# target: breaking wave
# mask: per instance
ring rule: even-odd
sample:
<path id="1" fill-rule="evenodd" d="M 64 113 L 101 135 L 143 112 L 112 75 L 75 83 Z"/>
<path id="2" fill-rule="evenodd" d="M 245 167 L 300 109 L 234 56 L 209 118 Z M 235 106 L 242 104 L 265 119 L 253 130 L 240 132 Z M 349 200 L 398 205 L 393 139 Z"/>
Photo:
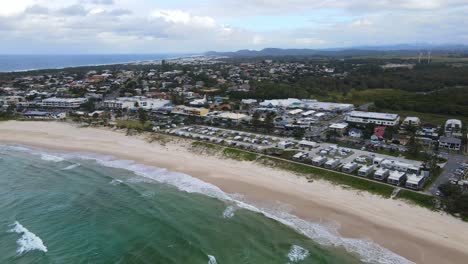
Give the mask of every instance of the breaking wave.
<path id="1" fill-rule="evenodd" d="M 224 210 L 223 215 L 223 216 L 225 219 L 229 219 L 233 217 L 236 209 L 234 206 L 229 206 Z"/>
<path id="2" fill-rule="evenodd" d="M 68 166 L 61 170 L 71 170 L 80 166 L 80 164 L 78 163 L 74 164 Z"/>
<path id="3" fill-rule="evenodd" d="M 123 160 L 115 159 L 115 157 L 90 153 L 72 153 L 62 154 L 54 153 L 54 155 L 67 159 L 72 159 L 93 160 L 104 166 L 132 171 L 137 175 L 157 182 L 171 185 L 182 191 L 190 193 L 198 193 L 227 202 L 235 204 L 236 207 L 245 209 L 262 214 L 283 224 L 288 226 L 318 243 L 325 246 L 343 247 L 347 252 L 357 255 L 362 261 L 370 263 L 393 264 L 413 263 L 405 258 L 396 254 L 389 250 L 380 246 L 371 240 L 348 238 L 340 236 L 336 230 L 318 223 L 306 221 L 281 209 L 269 208 L 258 208 L 239 199 L 238 195 L 229 195 L 216 186 L 186 174 L 169 171 L 165 169 L 152 166 L 142 165 L 130 160 Z M 16 150 L 34 154 L 41 153 L 39 150 L 15 146 Z M 231 215 L 227 207 L 223 214 Z M 50 153 L 42 151 L 44 153 Z"/>
<path id="4" fill-rule="evenodd" d="M 209 264 L 217 264 L 216 258 L 214 256 L 210 255 L 208 255 L 209 260 L 208 263 Z"/>
<path id="5" fill-rule="evenodd" d="M 295 245 L 293 245 L 287 255 L 288 259 L 293 263 L 295 263 L 303 260 L 309 256 L 309 251 L 299 246 Z"/>
<path id="6" fill-rule="evenodd" d="M 17 221 L 13 224 L 13 228 L 9 232 L 14 232 L 21 235 L 21 236 L 17 241 L 18 248 L 17 249 L 17 253 L 18 255 L 22 255 L 22 254 L 30 251 L 37 250 L 44 252 L 47 252 L 47 248 L 44 244 L 40 237 L 31 232 L 23 226 Z"/>

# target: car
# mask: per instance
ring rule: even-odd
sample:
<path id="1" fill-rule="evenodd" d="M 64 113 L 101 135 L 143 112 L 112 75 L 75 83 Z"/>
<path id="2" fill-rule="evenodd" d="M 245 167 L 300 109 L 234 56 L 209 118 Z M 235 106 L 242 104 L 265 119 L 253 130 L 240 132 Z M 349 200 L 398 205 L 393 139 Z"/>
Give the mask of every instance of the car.
<path id="1" fill-rule="evenodd" d="M 436 191 L 435 195 L 436 193 L 436 196 L 440 196 L 443 194 L 439 191 L 440 190 Z"/>

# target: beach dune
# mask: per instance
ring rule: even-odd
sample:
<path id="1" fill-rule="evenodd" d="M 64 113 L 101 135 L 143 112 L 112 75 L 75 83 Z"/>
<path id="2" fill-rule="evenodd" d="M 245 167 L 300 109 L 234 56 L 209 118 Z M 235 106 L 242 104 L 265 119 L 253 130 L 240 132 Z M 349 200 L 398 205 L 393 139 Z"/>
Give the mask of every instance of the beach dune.
<path id="1" fill-rule="evenodd" d="M 338 232 L 345 237 L 364 239 L 369 239 L 390 250 L 416 263 L 468 263 L 468 224 L 452 216 L 411 205 L 399 200 L 387 199 L 378 196 L 343 188 L 324 181 L 307 182 L 306 178 L 287 172 L 262 166 L 252 162 L 243 162 L 211 156 L 199 155 L 190 150 L 190 142 L 182 139 L 162 144 L 157 141 L 150 143 L 142 136 L 126 136 L 125 133 L 102 128 L 79 128 L 73 124 L 57 122 L 25 122 L 9 121 L 0 123 L 0 143 L 13 143 L 66 151 L 83 151 L 104 154 L 110 154 L 118 158 L 134 160 L 138 162 L 188 174 L 215 185 L 228 193 L 238 193 L 244 195 L 246 200 L 252 203 L 264 206 L 273 206 L 279 203 L 290 206 L 291 213 L 303 219 L 326 224 L 338 225 Z"/>

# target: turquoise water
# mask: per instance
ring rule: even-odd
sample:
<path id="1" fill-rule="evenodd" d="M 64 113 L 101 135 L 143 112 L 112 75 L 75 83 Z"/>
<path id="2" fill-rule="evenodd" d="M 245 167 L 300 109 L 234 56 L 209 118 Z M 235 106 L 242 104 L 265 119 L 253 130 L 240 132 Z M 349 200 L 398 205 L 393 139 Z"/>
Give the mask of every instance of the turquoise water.
<path id="1" fill-rule="evenodd" d="M 367 241 L 349 240 L 334 237 L 314 224 L 299 220 L 285 213 L 260 213 L 259 209 L 235 200 L 215 187 L 185 175 L 103 156 L 81 153 L 50 153 L 41 150 L 0 145 L 0 263 L 221 263 L 361 263 L 360 259 L 366 259 L 370 262 L 404 263 L 405 260 Z M 292 223 L 303 226 L 303 230 L 293 227 Z"/>

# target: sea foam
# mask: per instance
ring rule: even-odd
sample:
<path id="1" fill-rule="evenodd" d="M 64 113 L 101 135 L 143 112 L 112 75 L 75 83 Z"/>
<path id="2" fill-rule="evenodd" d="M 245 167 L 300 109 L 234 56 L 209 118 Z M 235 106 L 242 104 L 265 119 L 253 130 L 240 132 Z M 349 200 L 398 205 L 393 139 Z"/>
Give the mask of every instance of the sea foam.
<path id="1" fill-rule="evenodd" d="M 57 156 L 52 155 L 44 153 L 42 154 L 41 155 L 41 159 L 45 161 L 58 162 L 60 162 L 64 160 L 64 158 Z"/>
<path id="2" fill-rule="evenodd" d="M 13 224 L 13 228 L 9 232 L 14 232 L 21 235 L 21 236 L 17 241 L 18 248 L 17 249 L 17 253 L 18 255 L 22 255 L 24 253 L 34 250 L 38 250 L 44 252 L 48 252 L 47 248 L 44 244 L 40 237 L 31 232 L 23 226 L 17 221 Z"/>
<path id="3" fill-rule="evenodd" d="M 208 264 L 217 264 L 216 258 L 214 256 L 210 255 L 208 255 L 208 260 L 209 258 Z"/>
<path id="4" fill-rule="evenodd" d="M 387 249 L 382 247 L 371 240 L 347 238 L 340 236 L 336 230 L 318 223 L 306 221 L 281 209 L 273 208 L 260 208 L 242 201 L 236 194 L 229 195 L 216 186 L 186 174 L 169 171 L 165 169 L 152 166 L 142 165 L 130 160 L 119 160 L 112 156 L 89 153 L 52 153 L 35 149 L 26 148 L 22 146 L 6 146 L 12 150 L 31 153 L 32 154 L 44 153 L 67 159 L 72 159 L 93 160 L 104 166 L 132 171 L 137 175 L 158 182 L 174 186 L 180 190 L 190 193 L 197 193 L 201 194 L 234 204 L 238 207 L 262 214 L 267 217 L 277 221 L 288 226 L 318 243 L 325 246 L 343 247 L 347 252 L 357 255 L 362 261 L 370 263 L 393 264 L 414 263 L 398 255 Z"/>
<path id="5" fill-rule="evenodd" d="M 74 164 L 73 164 L 66 167 L 61 170 L 71 170 L 80 166 L 80 164 L 78 163 Z"/>
<path id="6" fill-rule="evenodd" d="M 236 209 L 234 206 L 229 206 L 224 210 L 223 215 L 223 216 L 225 219 L 229 219 L 233 217 Z"/>
<path id="7" fill-rule="evenodd" d="M 303 260 L 309 256 L 309 251 L 297 245 L 293 245 L 287 255 L 288 259 L 293 263 L 295 263 Z"/>

